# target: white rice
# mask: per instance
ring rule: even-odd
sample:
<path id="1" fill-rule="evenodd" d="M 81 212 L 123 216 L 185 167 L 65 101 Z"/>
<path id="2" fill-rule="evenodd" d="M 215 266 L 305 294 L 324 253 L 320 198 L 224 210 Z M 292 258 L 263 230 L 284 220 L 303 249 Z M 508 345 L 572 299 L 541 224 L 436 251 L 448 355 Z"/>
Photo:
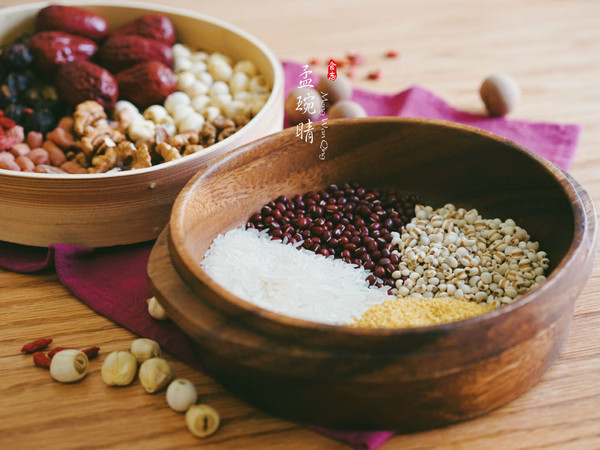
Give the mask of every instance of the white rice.
<path id="1" fill-rule="evenodd" d="M 335 325 L 351 324 L 372 306 L 383 302 L 389 296 L 384 289 L 370 287 L 366 279 L 370 272 L 332 257 L 325 257 L 305 249 L 296 249 L 299 244 L 285 244 L 279 241 L 272 241 L 266 230 L 237 228 L 217 237 L 206 252 L 202 265 L 204 270 L 225 289 L 253 304 L 280 314 L 309 321 Z"/>

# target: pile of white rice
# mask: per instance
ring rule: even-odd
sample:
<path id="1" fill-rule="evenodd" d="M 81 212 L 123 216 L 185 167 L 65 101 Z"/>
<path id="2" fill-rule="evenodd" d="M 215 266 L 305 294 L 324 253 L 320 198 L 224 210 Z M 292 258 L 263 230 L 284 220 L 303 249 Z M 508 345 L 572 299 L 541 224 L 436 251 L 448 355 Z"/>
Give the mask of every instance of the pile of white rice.
<path id="1" fill-rule="evenodd" d="M 237 296 L 260 307 L 288 316 L 309 321 L 337 325 L 346 325 L 351 323 L 374 305 L 381 303 L 389 297 L 386 290 L 370 287 L 366 279 L 370 272 L 332 257 L 325 257 L 308 250 L 295 248 L 301 243 L 287 244 L 272 240 L 265 230 L 238 228 L 217 237 L 205 255 L 202 265 L 204 270 L 220 285 Z"/>

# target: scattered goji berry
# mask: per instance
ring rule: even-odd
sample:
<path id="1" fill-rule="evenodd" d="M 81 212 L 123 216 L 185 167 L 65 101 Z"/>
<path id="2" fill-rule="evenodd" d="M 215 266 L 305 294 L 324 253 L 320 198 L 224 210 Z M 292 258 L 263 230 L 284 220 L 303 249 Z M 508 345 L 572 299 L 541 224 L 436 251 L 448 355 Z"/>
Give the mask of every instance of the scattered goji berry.
<path id="1" fill-rule="evenodd" d="M 372 80 L 376 80 L 380 78 L 381 76 L 381 70 L 379 69 L 376 70 L 371 72 L 367 74 L 367 79 Z"/>
<path id="2" fill-rule="evenodd" d="M 318 65 L 320 61 L 316 58 L 312 58 L 309 62 L 310 65 Z"/>
<path id="3" fill-rule="evenodd" d="M 41 338 L 28 343 L 24 345 L 21 349 L 21 353 L 31 353 L 36 352 L 45 348 L 53 341 L 51 338 Z"/>
<path id="4" fill-rule="evenodd" d="M 31 108 L 24 108 L 23 112 L 26 114 L 33 114 L 34 110 Z"/>
<path id="5" fill-rule="evenodd" d="M 51 363 L 51 360 L 49 356 L 42 352 L 35 352 L 33 355 L 33 360 L 35 365 L 45 368 L 49 368 Z"/>
<path id="6" fill-rule="evenodd" d="M 100 347 L 95 346 L 93 347 L 87 348 L 82 350 L 82 352 L 86 354 L 89 360 L 95 358 L 98 354 L 100 350 Z"/>
<path id="7" fill-rule="evenodd" d="M 388 58 L 397 58 L 399 55 L 400 54 L 396 51 L 389 51 L 385 53 L 385 57 Z"/>
<path id="8" fill-rule="evenodd" d="M 73 347 L 56 347 L 48 352 L 48 356 L 52 359 L 54 355 L 60 351 L 69 349 L 73 349 Z"/>
<path id="9" fill-rule="evenodd" d="M 341 68 L 346 67 L 344 66 L 348 65 L 348 61 L 341 59 L 337 61 L 336 60 L 336 65 Z"/>
<path id="10" fill-rule="evenodd" d="M 348 53 L 347 58 L 351 66 L 356 66 L 365 64 L 367 62 L 367 58 L 363 55 L 359 54 L 349 54 Z"/>

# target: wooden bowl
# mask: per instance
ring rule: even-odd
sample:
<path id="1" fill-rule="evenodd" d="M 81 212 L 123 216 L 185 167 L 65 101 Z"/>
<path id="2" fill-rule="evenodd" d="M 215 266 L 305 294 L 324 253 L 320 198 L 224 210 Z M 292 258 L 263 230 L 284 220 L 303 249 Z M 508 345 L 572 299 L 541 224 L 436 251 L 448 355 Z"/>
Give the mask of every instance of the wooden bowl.
<path id="1" fill-rule="evenodd" d="M 589 195 L 571 177 L 551 163 L 512 142 L 471 127 L 423 119 L 373 118 L 330 121 L 324 131 L 328 147 L 323 161 L 320 157 L 321 125 L 316 123 L 313 146 L 300 140 L 291 128 L 233 150 L 198 173 L 177 197 L 169 225 L 152 250 L 148 272 L 153 291 L 172 319 L 189 335 L 206 370 L 233 393 L 272 414 L 296 421 L 346 429 L 392 429 L 406 431 L 435 427 L 477 416 L 508 402 L 528 390 L 553 363 L 566 339 L 576 300 L 590 274 L 597 247 L 595 211 Z M 280 195 L 292 195 L 350 181 L 419 195 L 423 203 L 438 207 L 448 202 L 467 208 L 477 208 L 484 218 L 511 218 L 524 227 L 548 254 L 552 265 L 547 282 L 511 304 L 480 317 L 437 326 L 393 330 L 361 329 L 323 325 L 286 317 L 257 307 L 233 295 L 215 283 L 201 268 L 202 257 L 216 236 L 242 224 L 265 203 Z"/>
<path id="2" fill-rule="evenodd" d="M 281 129 L 283 125 L 283 71 L 280 62 L 264 44 L 244 31 L 223 21 L 193 12 L 135 2 L 68 3 L 84 7 L 106 17 L 111 27 L 115 28 L 147 12 L 160 12 L 170 17 L 176 28 L 178 42 L 211 51 L 220 51 L 236 60 L 251 59 L 272 87 L 272 93 L 264 107 L 247 125 L 230 137 L 210 147 L 206 151 L 145 169 L 106 174 L 80 175 L 57 175 L 15 172 L 0 169 L 0 240 L 34 246 L 46 246 L 58 242 L 97 247 L 140 242 L 155 239 L 168 221 L 171 208 L 177 194 L 195 173 L 208 162 L 231 149 Z M 48 3 L 38 3 L 0 9 L 0 44 L 11 42 L 23 32 L 32 30 L 36 12 Z"/>

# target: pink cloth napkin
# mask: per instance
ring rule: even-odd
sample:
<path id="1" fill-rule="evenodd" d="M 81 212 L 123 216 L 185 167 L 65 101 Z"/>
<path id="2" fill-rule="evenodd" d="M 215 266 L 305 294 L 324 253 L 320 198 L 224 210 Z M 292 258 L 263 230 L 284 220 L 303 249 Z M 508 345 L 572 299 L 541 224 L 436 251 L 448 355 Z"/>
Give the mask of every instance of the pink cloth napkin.
<path id="1" fill-rule="evenodd" d="M 108 248 L 94 249 L 58 243 L 46 248 L 38 248 L 0 242 L 0 268 L 27 273 L 54 267 L 61 282 L 78 298 L 95 311 L 139 335 L 156 340 L 168 352 L 194 367 L 201 370 L 182 331 L 171 322 L 161 322 L 151 319 L 147 312 L 146 299 L 151 295 L 146 278 L 146 266 L 153 242 Z M 575 153 L 580 129 L 579 125 L 567 125 L 544 123 L 533 123 L 500 118 L 490 118 L 456 110 L 432 93 L 423 88 L 416 86 L 394 95 L 381 94 L 355 89 L 353 99 L 362 105 L 370 116 L 406 116 L 442 119 L 479 127 L 515 141 L 568 170 Z M 313 430 L 361 449 L 376 449 L 395 433 L 391 431 L 355 432 L 332 430 L 310 426 Z M 287 61 L 284 65 L 285 73 L 285 94 L 297 85 L 303 66 Z"/>

